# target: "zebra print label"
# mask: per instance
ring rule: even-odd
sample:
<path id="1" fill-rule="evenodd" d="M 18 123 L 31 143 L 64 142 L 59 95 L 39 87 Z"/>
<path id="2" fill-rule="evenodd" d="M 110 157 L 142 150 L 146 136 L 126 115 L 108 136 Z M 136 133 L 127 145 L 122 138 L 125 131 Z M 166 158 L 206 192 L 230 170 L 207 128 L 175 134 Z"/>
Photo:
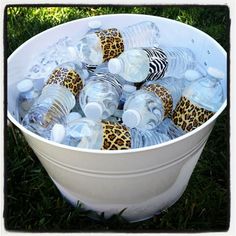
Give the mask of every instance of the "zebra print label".
<path id="1" fill-rule="evenodd" d="M 154 47 L 152 48 L 144 48 L 142 49 L 146 52 L 149 59 L 149 74 L 146 78 L 145 80 L 148 81 L 158 80 L 164 76 L 168 66 L 168 62 L 167 57 L 163 50 L 159 48 Z"/>

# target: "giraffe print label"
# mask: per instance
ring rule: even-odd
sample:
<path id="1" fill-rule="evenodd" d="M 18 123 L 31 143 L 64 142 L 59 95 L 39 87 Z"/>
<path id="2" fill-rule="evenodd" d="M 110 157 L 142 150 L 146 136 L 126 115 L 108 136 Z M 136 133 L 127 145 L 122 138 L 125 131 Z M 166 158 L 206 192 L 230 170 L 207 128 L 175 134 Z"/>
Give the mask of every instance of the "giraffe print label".
<path id="1" fill-rule="evenodd" d="M 170 115 L 171 115 L 173 108 L 173 100 L 170 92 L 164 87 L 158 84 L 151 84 L 144 87 L 142 88 L 144 89 L 151 92 L 155 93 L 161 100 L 164 108 L 164 116 L 166 117 Z"/>
<path id="2" fill-rule="evenodd" d="M 115 123 L 108 121 L 102 121 L 103 131 L 103 144 L 101 150 L 117 150 L 130 149 L 131 147 L 131 135 L 128 129 L 124 126 L 117 123 Z"/>
<path id="3" fill-rule="evenodd" d="M 163 50 L 159 48 L 153 47 L 155 48 L 143 48 L 143 49 L 146 53 L 149 59 L 149 74 L 146 78 L 145 80 L 148 81 L 158 80 L 164 76 L 168 66 L 168 62 L 167 57 Z"/>
<path id="4" fill-rule="evenodd" d="M 124 50 L 124 44 L 123 39 L 120 32 L 115 28 L 111 28 L 111 29 L 96 31 L 95 33 L 100 40 L 101 48 L 102 46 L 103 56 L 103 62 L 107 61 L 120 55 Z"/>
<path id="5" fill-rule="evenodd" d="M 52 72 L 46 84 L 46 85 L 51 84 L 58 84 L 63 86 L 69 89 L 73 94 L 75 96 L 80 92 L 83 86 L 83 83 L 81 78 L 78 73 L 74 70 L 61 67 L 58 67 Z"/>
<path id="6" fill-rule="evenodd" d="M 209 119 L 214 115 L 214 112 L 209 111 L 203 108 L 201 108 L 193 104 L 190 100 L 183 96 L 177 105 L 175 110 L 174 110 L 172 118 L 173 122 L 183 130 L 188 132 L 193 130 L 201 125 Z"/>

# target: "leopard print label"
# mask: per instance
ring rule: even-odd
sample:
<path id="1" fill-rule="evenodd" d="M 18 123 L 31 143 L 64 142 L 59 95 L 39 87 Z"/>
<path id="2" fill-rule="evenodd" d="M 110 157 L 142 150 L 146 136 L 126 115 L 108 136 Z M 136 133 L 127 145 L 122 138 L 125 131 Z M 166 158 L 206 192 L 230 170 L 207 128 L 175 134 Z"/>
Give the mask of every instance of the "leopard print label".
<path id="1" fill-rule="evenodd" d="M 148 91 L 153 92 L 160 98 L 163 104 L 164 110 L 164 116 L 166 117 L 170 115 L 171 115 L 173 108 L 173 100 L 171 95 L 169 91 L 164 87 L 158 84 L 151 84 L 144 87 L 142 88 Z"/>
<path id="2" fill-rule="evenodd" d="M 203 108 L 201 108 L 193 104 L 190 100 L 183 96 L 177 105 L 176 108 L 173 113 L 172 119 L 175 124 L 180 127 L 184 131 L 191 131 L 200 126 L 214 115 L 214 112 L 209 111 Z"/>
<path id="3" fill-rule="evenodd" d="M 103 62 L 107 61 L 120 55 L 124 50 L 124 43 L 121 35 L 117 28 L 112 28 L 110 29 L 98 31 L 95 32 L 97 36 L 100 40 L 101 45 L 103 53 Z"/>
<path id="4" fill-rule="evenodd" d="M 130 149 L 131 147 L 131 135 L 128 129 L 124 126 L 117 123 L 115 123 L 108 121 L 104 121 L 102 122 L 103 128 L 103 144 L 101 149 L 104 150 L 117 150 Z"/>
<path id="5" fill-rule="evenodd" d="M 70 90 L 75 96 L 80 92 L 83 86 L 83 84 L 82 80 L 78 74 L 77 72 L 72 69 L 62 68 L 64 67 L 59 67 L 55 69 L 50 76 L 46 84 L 58 84 L 64 86 Z"/>

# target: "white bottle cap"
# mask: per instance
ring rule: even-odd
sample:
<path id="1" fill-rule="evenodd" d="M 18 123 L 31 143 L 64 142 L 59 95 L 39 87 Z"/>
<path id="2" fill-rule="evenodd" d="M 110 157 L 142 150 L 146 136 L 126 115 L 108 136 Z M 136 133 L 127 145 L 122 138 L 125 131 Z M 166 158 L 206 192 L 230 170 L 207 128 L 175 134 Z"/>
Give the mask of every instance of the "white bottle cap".
<path id="1" fill-rule="evenodd" d="M 53 141 L 58 142 L 56 143 L 61 143 L 63 140 L 65 136 L 65 127 L 61 124 L 55 124 L 52 129 L 51 132 L 51 138 L 49 138 Z"/>
<path id="2" fill-rule="evenodd" d="M 218 68 L 210 67 L 207 69 L 207 73 L 211 76 L 219 79 L 224 79 L 225 75 L 222 71 L 217 69 Z"/>
<path id="3" fill-rule="evenodd" d="M 134 92 L 135 90 L 136 92 L 136 86 L 128 84 L 125 84 L 123 87 L 123 91 L 130 93 Z"/>
<path id="4" fill-rule="evenodd" d="M 33 82 L 29 79 L 25 79 L 21 81 L 17 84 L 17 88 L 19 92 L 26 92 L 32 89 L 33 87 Z"/>
<path id="5" fill-rule="evenodd" d="M 96 20 L 92 20 L 94 21 L 90 21 L 88 24 L 88 27 L 91 29 L 96 29 L 101 27 L 102 25 L 101 21 Z"/>
<path id="6" fill-rule="evenodd" d="M 102 107 L 99 103 L 95 102 L 91 102 L 87 104 L 86 104 L 84 108 L 84 110 L 85 116 L 93 120 L 100 120 L 102 119 L 102 115 L 103 111 Z"/>
<path id="7" fill-rule="evenodd" d="M 127 126 L 131 128 L 133 128 L 139 125 L 139 124 L 141 120 L 141 116 L 139 112 L 135 110 L 131 109 L 124 111 L 122 118 L 123 122 L 126 126 Z"/>
<path id="8" fill-rule="evenodd" d="M 67 114 L 66 121 L 68 123 L 69 123 L 75 120 L 82 118 L 82 115 L 80 113 L 76 112 L 71 112 L 71 114 L 70 112 L 68 116 Z"/>
<path id="9" fill-rule="evenodd" d="M 113 58 L 115 59 L 110 59 L 108 63 L 108 68 L 109 72 L 115 74 L 119 73 L 122 69 L 122 65 L 120 60 L 117 58 Z"/>
<path id="10" fill-rule="evenodd" d="M 202 77 L 202 75 L 199 71 L 195 70 L 187 70 L 184 75 L 185 79 L 189 81 L 193 81 Z"/>

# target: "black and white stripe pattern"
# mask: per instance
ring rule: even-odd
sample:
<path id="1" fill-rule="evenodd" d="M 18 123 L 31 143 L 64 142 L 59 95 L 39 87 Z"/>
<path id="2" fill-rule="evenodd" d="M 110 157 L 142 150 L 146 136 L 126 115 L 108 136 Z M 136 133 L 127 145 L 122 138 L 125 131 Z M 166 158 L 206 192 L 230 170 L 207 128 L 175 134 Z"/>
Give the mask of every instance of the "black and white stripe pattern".
<path id="1" fill-rule="evenodd" d="M 155 47 L 151 48 L 144 48 L 142 49 L 146 52 L 149 59 L 149 74 L 145 80 L 148 81 L 158 80 L 164 76 L 168 66 L 168 62 L 167 57 L 163 50 L 159 48 Z"/>

